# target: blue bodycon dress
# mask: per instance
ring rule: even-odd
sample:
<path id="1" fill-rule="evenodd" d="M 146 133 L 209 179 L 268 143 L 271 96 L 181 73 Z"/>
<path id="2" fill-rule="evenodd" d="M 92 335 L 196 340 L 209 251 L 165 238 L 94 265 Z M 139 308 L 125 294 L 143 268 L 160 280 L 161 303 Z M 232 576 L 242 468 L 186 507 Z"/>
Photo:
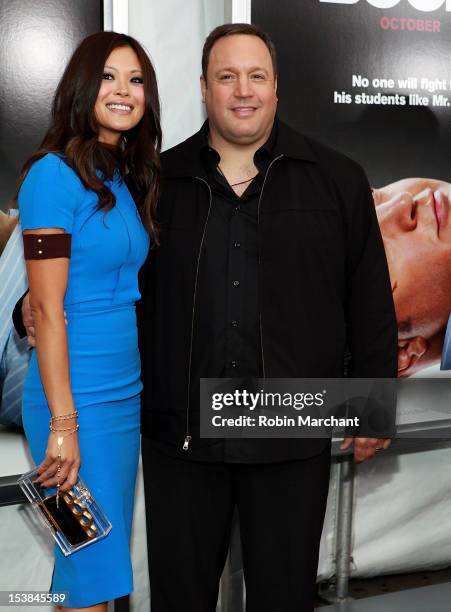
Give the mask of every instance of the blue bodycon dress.
<path id="1" fill-rule="evenodd" d="M 67 324 L 71 388 L 78 413 L 81 464 L 80 475 L 91 490 L 112 524 L 112 529 L 106 538 L 66 557 L 55 546 L 55 566 L 52 584 L 52 591 L 69 593 L 64 605 L 70 607 L 84 607 L 123 596 L 133 590 L 132 566 L 129 550 L 136 474 L 139 454 L 140 411 L 139 398 L 141 388 L 135 305 L 140 296 L 138 288 L 138 272 L 148 253 L 149 239 L 128 189 L 116 172 L 113 180 L 106 183 L 116 197 L 116 205 L 111 211 L 96 211 L 98 200 L 96 194 L 85 188 L 74 171 L 57 154 L 48 154 L 32 166 L 20 190 L 19 201 L 21 223 L 23 230 L 41 228 L 62 228 L 73 236 L 67 290 L 64 302 Z M 50 412 L 42 386 L 35 352 L 33 352 L 23 394 L 23 421 L 26 434 L 36 465 L 43 461 L 48 441 Z"/>

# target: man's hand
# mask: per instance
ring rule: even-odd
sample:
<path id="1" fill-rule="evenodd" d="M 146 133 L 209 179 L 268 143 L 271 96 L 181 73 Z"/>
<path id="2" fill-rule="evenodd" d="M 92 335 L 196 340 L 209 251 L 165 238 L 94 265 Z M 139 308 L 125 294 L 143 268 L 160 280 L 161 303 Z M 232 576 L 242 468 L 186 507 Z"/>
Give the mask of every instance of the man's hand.
<path id="1" fill-rule="evenodd" d="M 28 292 L 22 303 L 22 319 L 26 330 L 28 343 L 30 347 L 35 347 L 36 345 L 34 321 L 31 308 L 30 299 L 30 295 Z"/>
<path id="2" fill-rule="evenodd" d="M 360 438 L 346 437 L 340 446 L 340 450 L 347 450 L 354 442 L 354 460 L 356 463 L 360 463 L 375 456 L 376 452 L 382 449 L 387 449 L 391 444 L 391 439 L 387 438 Z"/>

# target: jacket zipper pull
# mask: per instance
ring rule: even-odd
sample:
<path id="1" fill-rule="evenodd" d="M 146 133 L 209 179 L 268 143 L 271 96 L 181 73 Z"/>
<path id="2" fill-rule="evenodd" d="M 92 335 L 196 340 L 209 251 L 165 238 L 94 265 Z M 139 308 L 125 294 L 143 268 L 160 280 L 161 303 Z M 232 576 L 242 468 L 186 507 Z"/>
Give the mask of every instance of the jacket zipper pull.
<path id="1" fill-rule="evenodd" d="M 189 435 L 188 434 L 185 438 L 183 446 L 183 450 L 186 451 L 188 450 L 190 441 L 191 440 L 191 436 Z"/>

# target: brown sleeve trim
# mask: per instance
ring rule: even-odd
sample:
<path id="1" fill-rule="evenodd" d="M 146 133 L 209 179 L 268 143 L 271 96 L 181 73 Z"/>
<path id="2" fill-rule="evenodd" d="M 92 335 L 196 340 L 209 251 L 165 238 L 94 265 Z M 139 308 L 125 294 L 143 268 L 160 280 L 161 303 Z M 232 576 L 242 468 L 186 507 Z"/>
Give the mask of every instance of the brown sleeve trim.
<path id="1" fill-rule="evenodd" d="M 36 260 L 58 258 L 70 258 L 71 252 L 71 234 L 63 233 L 58 234 L 23 234 L 24 256 L 26 260 Z"/>

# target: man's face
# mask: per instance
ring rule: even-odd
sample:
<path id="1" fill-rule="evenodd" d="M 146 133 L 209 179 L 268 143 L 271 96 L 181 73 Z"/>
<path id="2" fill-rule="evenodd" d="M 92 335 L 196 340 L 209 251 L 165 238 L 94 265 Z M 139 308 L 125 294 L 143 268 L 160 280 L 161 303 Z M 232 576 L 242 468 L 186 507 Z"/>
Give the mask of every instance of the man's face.
<path id="1" fill-rule="evenodd" d="M 201 77 L 202 94 L 206 105 L 209 120 L 210 130 L 229 143 L 248 145 L 265 141 L 270 133 L 277 107 L 276 84 L 270 53 L 264 42 L 255 35 L 231 35 L 219 39 L 211 49 L 206 80 Z"/>
<path id="2" fill-rule="evenodd" d="M 450 212 L 451 192 L 451 184 L 443 182 L 423 179 L 406 179 L 374 191 L 376 210 L 386 250 L 398 323 L 400 323 L 400 338 L 417 336 L 429 338 L 445 326 L 451 311 L 451 216 Z"/>

